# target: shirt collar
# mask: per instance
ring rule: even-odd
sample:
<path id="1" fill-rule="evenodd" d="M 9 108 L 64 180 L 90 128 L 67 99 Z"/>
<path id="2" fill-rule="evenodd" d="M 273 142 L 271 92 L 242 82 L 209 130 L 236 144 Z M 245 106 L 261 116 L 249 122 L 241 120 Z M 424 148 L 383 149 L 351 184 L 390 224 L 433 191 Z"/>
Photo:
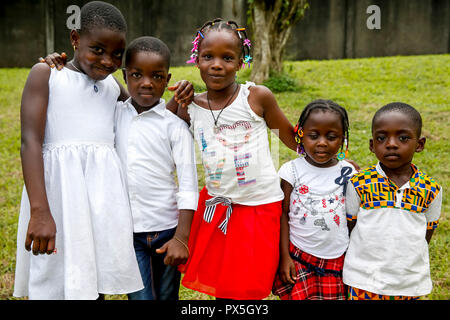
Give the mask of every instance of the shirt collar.
<path id="1" fill-rule="evenodd" d="M 158 114 L 163 117 L 166 109 L 165 100 L 161 98 L 159 101 L 159 103 L 149 110 L 143 112 L 139 115 L 143 115 L 147 113 L 154 112 Z M 131 97 L 129 97 L 125 102 L 129 108 L 131 108 L 135 111 L 136 111 L 132 103 Z"/>
<path id="2" fill-rule="evenodd" d="M 413 173 L 409 181 L 402 186 L 398 187 L 401 189 L 408 187 L 415 187 L 419 182 L 419 172 L 418 167 L 411 163 L 412 169 L 413 169 Z M 382 168 L 380 162 L 378 162 L 376 166 L 376 171 L 382 176 L 390 181 L 391 181 Z M 395 185 L 393 182 L 391 183 L 394 185 Z"/>

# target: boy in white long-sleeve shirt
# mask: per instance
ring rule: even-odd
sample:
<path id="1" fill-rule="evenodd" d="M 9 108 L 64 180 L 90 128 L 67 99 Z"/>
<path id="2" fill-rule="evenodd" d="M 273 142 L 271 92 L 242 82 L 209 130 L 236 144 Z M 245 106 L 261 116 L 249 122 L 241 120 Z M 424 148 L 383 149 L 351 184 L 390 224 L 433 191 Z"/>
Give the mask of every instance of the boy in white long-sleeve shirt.
<path id="1" fill-rule="evenodd" d="M 186 262 L 190 252 L 187 246 L 192 218 L 198 202 L 198 186 L 194 152 L 193 138 L 185 122 L 166 109 L 165 101 L 161 98 L 171 76 L 169 72 L 170 58 L 170 51 L 161 40 L 151 37 L 141 37 L 131 42 L 127 50 L 123 73 L 131 98 L 124 102 L 118 102 L 116 109 L 116 148 L 122 162 L 124 174 L 126 178 L 134 225 L 134 245 L 141 274 L 145 288 L 137 292 L 128 295 L 129 299 L 150 300 L 177 300 L 181 274 L 176 266 Z M 178 186 L 174 175 L 176 169 Z"/>

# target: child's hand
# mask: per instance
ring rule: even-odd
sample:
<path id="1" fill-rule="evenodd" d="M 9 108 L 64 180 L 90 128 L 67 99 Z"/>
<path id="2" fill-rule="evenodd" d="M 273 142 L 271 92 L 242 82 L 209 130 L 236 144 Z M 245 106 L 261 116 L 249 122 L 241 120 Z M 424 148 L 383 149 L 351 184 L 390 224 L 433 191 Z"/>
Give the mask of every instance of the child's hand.
<path id="1" fill-rule="evenodd" d="M 167 265 L 177 266 L 180 264 L 185 264 L 189 257 L 189 253 L 187 248 L 181 243 L 177 240 L 173 238 L 167 242 L 160 248 L 156 249 L 156 253 L 161 254 L 166 253 L 166 257 L 164 259 L 164 264 Z"/>
<path id="2" fill-rule="evenodd" d="M 37 211 L 33 210 L 29 222 L 26 236 L 25 247 L 27 251 L 33 250 L 32 251 L 34 255 L 43 254 L 52 254 L 55 249 L 56 225 L 50 211 Z"/>
<path id="3" fill-rule="evenodd" d="M 174 100 L 183 107 L 183 108 L 188 106 L 193 100 L 194 96 L 194 89 L 193 85 L 188 81 L 186 80 L 182 80 L 177 82 L 172 86 L 168 86 L 168 90 L 172 91 L 176 91 L 174 93 Z"/>
<path id="4" fill-rule="evenodd" d="M 39 60 L 42 63 L 47 63 L 53 69 L 56 65 L 57 70 L 61 70 L 65 65 L 67 61 L 67 57 L 66 53 L 62 52 L 61 54 L 54 52 L 56 53 L 49 54 L 45 59 L 41 57 Z"/>
<path id="5" fill-rule="evenodd" d="M 281 280 L 285 283 L 294 284 L 298 278 L 294 262 L 293 261 L 290 257 L 284 259 L 282 258 L 281 257 L 280 263 L 279 272 Z"/>

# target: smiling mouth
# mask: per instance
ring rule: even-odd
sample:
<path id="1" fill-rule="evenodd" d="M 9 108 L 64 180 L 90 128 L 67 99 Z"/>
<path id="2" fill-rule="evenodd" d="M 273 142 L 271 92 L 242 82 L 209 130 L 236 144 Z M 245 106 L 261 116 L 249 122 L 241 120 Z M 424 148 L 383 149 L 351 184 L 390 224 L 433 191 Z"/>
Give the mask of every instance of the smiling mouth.
<path id="1" fill-rule="evenodd" d="M 115 71 L 114 68 L 105 68 L 97 66 L 96 65 L 96 69 L 100 70 L 101 72 L 110 74 L 114 72 Z"/>

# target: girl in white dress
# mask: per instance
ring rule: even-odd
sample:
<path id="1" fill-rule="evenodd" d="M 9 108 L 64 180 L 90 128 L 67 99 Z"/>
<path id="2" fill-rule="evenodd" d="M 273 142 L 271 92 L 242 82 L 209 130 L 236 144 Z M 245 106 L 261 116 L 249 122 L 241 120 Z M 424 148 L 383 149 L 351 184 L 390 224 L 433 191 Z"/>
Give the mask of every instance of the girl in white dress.
<path id="1" fill-rule="evenodd" d="M 21 124 L 22 136 L 21 155 L 25 187 L 23 191 L 17 238 L 17 254 L 14 296 L 18 297 L 27 296 L 31 299 L 96 299 L 101 294 L 121 294 L 133 292 L 143 288 L 133 246 L 133 232 L 132 219 L 119 160 L 114 147 L 114 107 L 120 94 L 119 85 L 111 74 L 120 67 L 125 45 L 126 23 L 120 11 L 112 5 L 96 1 L 86 4 L 81 11 L 81 30 L 72 30 L 70 36 L 75 52 L 74 57 L 63 70 L 50 69 L 47 64 L 39 63 L 32 68 L 23 91 L 21 110 Z"/>

